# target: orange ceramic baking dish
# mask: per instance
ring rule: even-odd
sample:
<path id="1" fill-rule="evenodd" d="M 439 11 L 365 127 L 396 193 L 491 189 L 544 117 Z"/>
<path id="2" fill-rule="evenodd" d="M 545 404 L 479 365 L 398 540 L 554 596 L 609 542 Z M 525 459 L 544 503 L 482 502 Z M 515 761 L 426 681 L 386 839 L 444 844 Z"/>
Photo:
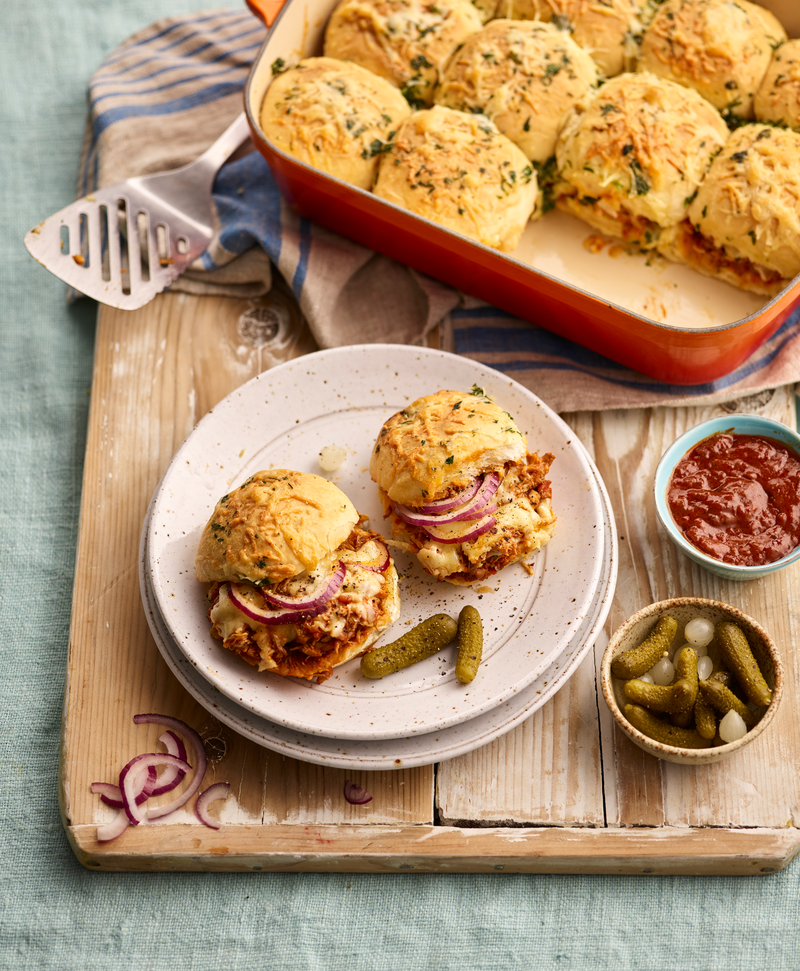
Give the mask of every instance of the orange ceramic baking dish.
<path id="1" fill-rule="evenodd" d="M 703 384 L 732 372 L 775 332 L 800 303 L 800 276 L 769 301 L 700 275 L 688 268 L 645 257 L 599 239 L 588 226 L 568 215 L 555 211 L 530 224 L 517 250 L 505 255 L 293 159 L 270 143 L 259 128 L 260 107 L 272 77 L 272 65 L 279 57 L 288 64 L 322 53 L 324 27 L 337 0 L 247 0 L 249 8 L 272 27 L 251 68 L 245 94 L 245 106 L 255 145 L 264 156 L 283 195 L 300 214 L 355 241 L 658 380 L 679 385 Z"/>

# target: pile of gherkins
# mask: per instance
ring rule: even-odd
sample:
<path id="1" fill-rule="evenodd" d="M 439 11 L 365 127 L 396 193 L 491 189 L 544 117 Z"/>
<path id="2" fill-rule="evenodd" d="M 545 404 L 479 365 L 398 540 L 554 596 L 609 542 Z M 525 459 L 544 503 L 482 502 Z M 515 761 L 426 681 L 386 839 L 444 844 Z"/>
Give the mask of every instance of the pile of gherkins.
<path id="1" fill-rule="evenodd" d="M 698 655 L 693 647 L 686 645 L 674 659 L 675 678 L 670 685 L 653 684 L 641 677 L 667 655 L 679 626 L 673 617 L 664 615 L 641 644 L 618 655 L 611 663 L 611 672 L 622 681 L 625 698 L 624 713 L 631 725 L 652 739 L 671 746 L 696 749 L 724 743 L 719 733 L 721 720 L 732 710 L 741 719 L 747 732 L 753 727 L 772 698 L 772 693 L 764 678 L 745 634 L 734 622 L 720 622 L 714 627 L 714 638 L 720 662 L 706 679 L 698 679 Z"/>

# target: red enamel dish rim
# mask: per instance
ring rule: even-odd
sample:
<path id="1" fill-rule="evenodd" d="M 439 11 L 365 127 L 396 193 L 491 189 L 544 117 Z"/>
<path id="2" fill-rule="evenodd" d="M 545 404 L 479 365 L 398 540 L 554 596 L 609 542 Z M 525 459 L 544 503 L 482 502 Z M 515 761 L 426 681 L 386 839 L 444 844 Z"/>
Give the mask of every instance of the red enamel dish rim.
<path id="1" fill-rule="evenodd" d="M 278 0 L 245 0 L 250 9 L 266 22 L 266 14 L 257 4 L 267 2 L 274 25 L 253 63 L 244 93 L 245 107 L 254 145 L 264 157 L 284 198 L 304 217 L 398 261 L 661 382 L 678 385 L 704 384 L 730 374 L 778 330 L 800 302 L 800 275 L 755 313 L 731 323 L 693 330 L 661 324 L 562 281 L 515 259 L 435 224 L 288 156 L 265 138 L 251 109 L 251 90 L 256 77 L 270 66 L 265 63 L 267 45 L 273 50 L 289 0 L 275 17 Z"/>

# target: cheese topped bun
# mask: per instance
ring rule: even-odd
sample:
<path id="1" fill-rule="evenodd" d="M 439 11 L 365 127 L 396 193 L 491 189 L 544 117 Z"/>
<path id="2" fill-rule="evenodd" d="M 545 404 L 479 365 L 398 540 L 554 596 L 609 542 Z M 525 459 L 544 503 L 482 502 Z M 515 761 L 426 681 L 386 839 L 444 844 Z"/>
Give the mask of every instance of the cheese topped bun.
<path id="1" fill-rule="evenodd" d="M 619 75 L 588 96 L 566 116 L 555 149 L 561 185 L 557 187 L 557 205 L 606 234 L 623 238 L 647 249 L 655 246 L 662 229 L 678 224 L 685 216 L 686 208 L 700 184 L 715 153 L 724 145 L 730 132 L 718 111 L 696 92 L 648 73 Z"/>
<path id="2" fill-rule="evenodd" d="M 212 634 L 251 665 L 280 675 L 325 680 L 336 666 L 363 653 L 399 615 L 398 577 L 382 538 L 361 525 L 361 519 L 346 495 L 321 476 L 282 469 L 260 471 L 219 501 L 201 536 L 195 562 L 197 580 L 210 584 L 208 599 Z"/>
<path id="3" fill-rule="evenodd" d="M 714 160 L 687 213 L 687 219 L 674 231 L 665 235 L 660 247 L 665 256 L 688 264 L 704 274 L 728 281 L 742 288 L 766 295 L 774 295 L 800 272 L 800 134 L 794 131 L 756 124 L 744 125 L 732 133 L 726 146 Z"/>
<path id="4" fill-rule="evenodd" d="M 434 4 L 425 0 L 342 0 L 334 10 L 327 24 L 324 39 L 324 52 L 326 56 L 353 61 L 396 85 L 415 109 L 430 106 L 441 68 L 456 48 L 483 25 L 482 16 L 469 0 L 442 0 Z"/>
<path id="5" fill-rule="evenodd" d="M 570 33 L 573 40 L 591 55 L 604 75 L 610 77 L 633 69 L 638 55 L 638 42 L 644 29 L 641 16 L 649 0 L 499 0 L 495 16 L 518 20 L 537 20 L 554 23 L 559 28 Z"/>
<path id="6" fill-rule="evenodd" d="M 767 69 L 775 47 L 787 39 L 785 30 L 773 14 L 759 5 L 745 0 L 665 0 L 643 35 L 638 69 L 656 74 L 696 90 L 727 116 L 746 119 L 753 117 L 753 100 Z"/>
<path id="7" fill-rule="evenodd" d="M 449 61 L 435 94 L 436 103 L 466 112 L 482 112 L 533 161 L 544 163 L 553 155 L 559 124 L 565 112 L 599 80 L 597 68 L 591 57 L 573 41 L 569 35 L 546 23 L 497 19 L 491 22 L 479 32 L 471 36 Z"/>
<path id="8" fill-rule="evenodd" d="M 267 138 L 286 153 L 335 177 L 364 189 L 372 187 L 380 153 L 411 109 L 397 89 L 386 80 L 357 65 L 325 57 L 307 59 L 275 77 L 266 94 L 260 113 L 260 125 Z"/>
<path id="9" fill-rule="evenodd" d="M 371 459 L 370 474 L 377 484 L 396 541 L 417 556 L 425 570 L 437 578 L 461 585 L 475 584 L 547 544 L 557 523 L 551 508 L 551 488 L 546 476 L 554 455 L 528 454 L 527 442 L 509 414 L 491 400 L 478 386 L 469 392 L 443 390 L 417 400 L 392 417 L 381 428 Z"/>
<path id="10" fill-rule="evenodd" d="M 776 50 L 754 100 L 754 112 L 757 120 L 800 130 L 800 39 L 788 40 Z"/>
<path id="11" fill-rule="evenodd" d="M 469 114 L 437 105 L 431 109 L 415 112 L 404 122 L 387 151 L 382 154 L 374 192 L 382 198 L 483 244 L 508 252 L 515 248 L 536 206 L 538 188 L 536 174 L 526 156 L 484 116 Z"/>

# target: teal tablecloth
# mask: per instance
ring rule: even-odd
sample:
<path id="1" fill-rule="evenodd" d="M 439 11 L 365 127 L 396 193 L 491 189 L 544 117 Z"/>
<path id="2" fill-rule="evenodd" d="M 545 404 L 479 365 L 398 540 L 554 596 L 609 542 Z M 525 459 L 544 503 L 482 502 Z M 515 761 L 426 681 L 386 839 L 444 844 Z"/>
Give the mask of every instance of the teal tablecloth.
<path id="1" fill-rule="evenodd" d="M 25 230 L 71 200 L 85 115 L 84 87 L 101 58 L 128 34 L 163 15 L 194 10 L 198 0 L 27 0 L 3 5 L 0 34 L 2 176 L 0 287 L 2 393 L 0 397 L 1 550 L 2 554 L 0 721 L 1 968 L 6 969 L 227 969 L 403 969 L 407 968 L 668 969 L 800 969 L 800 865 L 766 878 L 660 878 L 431 875 L 101 874 L 81 869 L 69 849 L 58 816 L 56 785 L 60 722 L 96 309 L 87 301 L 68 307 L 61 284 L 31 261 L 21 243 Z"/>

